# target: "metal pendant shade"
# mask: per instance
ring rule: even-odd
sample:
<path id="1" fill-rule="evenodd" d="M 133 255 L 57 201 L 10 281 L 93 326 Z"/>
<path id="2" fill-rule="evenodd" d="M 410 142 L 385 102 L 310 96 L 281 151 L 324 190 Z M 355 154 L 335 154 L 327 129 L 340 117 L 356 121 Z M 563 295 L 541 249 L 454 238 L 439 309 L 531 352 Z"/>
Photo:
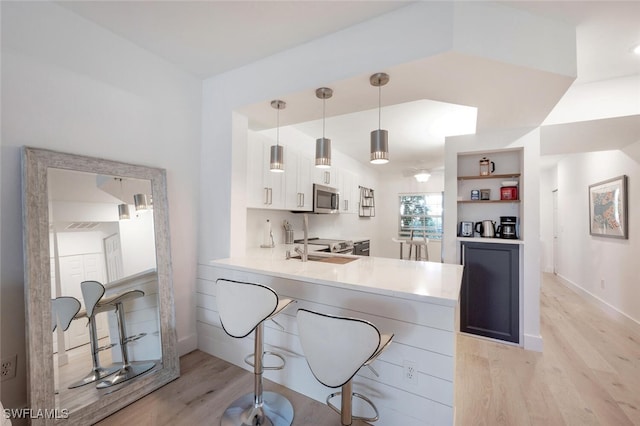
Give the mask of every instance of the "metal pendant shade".
<path id="1" fill-rule="evenodd" d="M 147 195 L 145 194 L 139 193 L 141 194 L 134 194 L 134 201 L 135 209 L 136 211 L 143 210 L 147 210 L 149 207 L 149 203 Z"/>
<path id="2" fill-rule="evenodd" d="M 129 207 L 128 204 L 119 204 L 118 207 L 119 219 L 122 220 L 130 219 Z"/>
<path id="3" fill-rule="evenodd" d="M 284 172 L 284 151 L 283 147 L 279 145 L 279 114 L 280 110 L 286 108 L 286 103 L 281 100 L 274 100 L 270 102 L 272 107 L 277 110 L 277 128 L 276 145 L 270 146 L 270 171 L 275 172 Z"/>
<path id="4" fill-rule="evenodd" d="M 371 86 L 378 87 L 379 93 L 379 123 L 378 130 L 371 131 L 371 147 L 370 162 L 373 164 L 386 164 L 389 160 L 388 137 L 388 131 L 380 129 L 381 115 L 381 87 L 387 84 L 389 80 L 388 74 L 384 73 L 375 73 L 370 78 Z"/>
<path id="5" fill-rule="evenodd" d="M 325 137 L 325 107 L 326 99 L 332 98 L 333 90 L 329 88 L 324 87 L 316 90 L 316 95 L 318 98 L 323 100 L 323 134 L 322 138 L 317 138 L 316 143 L 315 166 L 319 168 L 327 168 L 331 167 L 331 140 Z"/>

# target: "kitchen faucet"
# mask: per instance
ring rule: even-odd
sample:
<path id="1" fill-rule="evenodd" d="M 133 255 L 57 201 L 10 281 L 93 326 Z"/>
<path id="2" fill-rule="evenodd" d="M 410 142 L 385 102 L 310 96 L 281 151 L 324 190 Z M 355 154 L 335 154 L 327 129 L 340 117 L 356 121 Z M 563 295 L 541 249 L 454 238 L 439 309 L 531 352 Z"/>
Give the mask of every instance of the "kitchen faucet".
<path id="1" fill-rule="evenodd" d="M 297 245 L 294 249 L 296 253 L 300 254 L 302 262 L 307 262 L 308 258 L 308 214 L 304 212 L 303 216 L 304 246 L 304 250 L 301 250 Z"/>

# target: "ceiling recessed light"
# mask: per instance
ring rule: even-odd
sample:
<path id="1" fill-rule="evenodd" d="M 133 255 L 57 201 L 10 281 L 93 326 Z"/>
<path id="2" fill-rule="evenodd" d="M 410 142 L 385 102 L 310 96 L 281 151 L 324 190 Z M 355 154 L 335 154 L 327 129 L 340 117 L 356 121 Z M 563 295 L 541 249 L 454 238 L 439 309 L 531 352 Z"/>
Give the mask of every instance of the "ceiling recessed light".
<path id="1" fill-rule="evenodd" d="M 639 55 L 640 55 L 640 44 L 637 44 L 632 50 L 634 54 Z"/>

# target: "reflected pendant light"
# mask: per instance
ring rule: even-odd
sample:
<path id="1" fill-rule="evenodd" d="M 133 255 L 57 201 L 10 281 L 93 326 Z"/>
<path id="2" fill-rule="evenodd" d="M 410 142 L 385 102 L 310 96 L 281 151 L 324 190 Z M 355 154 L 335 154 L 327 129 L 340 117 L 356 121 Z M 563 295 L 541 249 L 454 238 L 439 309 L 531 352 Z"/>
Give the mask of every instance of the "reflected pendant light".
<path id="1" fill-rule="evenodd" d="M 283 147 L 279 145 L 279 116 L 280 110 L 286 108 L 286 102 L 279 100 L 271 100 L 271 106 L 277 110 L 277 126 L 276 145 L 270 146 L 270 171 L 275 172 L 284 172 L 284 159 Z"/>
<path id="2" fill-rule="evenodd" d="M 118 208 L 119 220 L 123 220 L 130 219 L 129 206 L 128 204 L 124 203 L 118 205 Z M 120 182 L 120 199 L 122 200 L 124 195 L 123 186 L 123 179 L 121 178 L 113 178 Z"/>
<path id="3" fill-rule="evenodd" d="M 382 130 L 380 125 L 381 121 L 381 87 L 387 84 L 389 80 L 388 74 L 384 73 L 375 73 L 370 78 L 370 84 L 373 86 L 378 87 L 379 91 L 379 123 L 378 130 L 371 131 L 371 149 L 370 162 L 373 164 L 384 164 L 389 161 L 388 140 L 388 134 L 387 130 Z"/>
<path id="4" fill-rule="evenodd" d="M 128 204 L 119 204 L 118 207 L 119 219 L 122 220 L 130 219 L 129 207 Z"/>
<path id="5" fill-rule="evenodd" d="M 141 194 L 134 194 L 134 201 L 135 209 L 136 211 L 143 210 L 147 210 L 149 207 L 149 203 L 147 195 L 145 194 L 139 193 Z"/>
<path id="6" fill-rule="evenodd" d="M 325 109 L 326 99 L 332 98 L 333 90 L 329 88 L 324 87 L 316 90 L 316 95 L 318 98 L 323 100 L 323 119 L 322 138 L 316 139 L 316 145 L 315 166 L 319 168 L 327 168 L 331 167 L 331 140 L 326 138 L 325 137 Z"/>

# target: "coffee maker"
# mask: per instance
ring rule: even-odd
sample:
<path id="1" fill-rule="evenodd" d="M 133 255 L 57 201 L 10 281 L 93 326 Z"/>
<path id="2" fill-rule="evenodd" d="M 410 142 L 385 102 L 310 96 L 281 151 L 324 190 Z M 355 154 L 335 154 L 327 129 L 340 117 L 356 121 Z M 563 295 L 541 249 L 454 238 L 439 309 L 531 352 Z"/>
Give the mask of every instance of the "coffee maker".
<path id="1" fill-rule="evenodd" d="M 498 228 L 498 233 L 500 238 L 507 239 L 518 239 L 517 232 L 517 216 L 500 216 L 500 224 Z"/>

